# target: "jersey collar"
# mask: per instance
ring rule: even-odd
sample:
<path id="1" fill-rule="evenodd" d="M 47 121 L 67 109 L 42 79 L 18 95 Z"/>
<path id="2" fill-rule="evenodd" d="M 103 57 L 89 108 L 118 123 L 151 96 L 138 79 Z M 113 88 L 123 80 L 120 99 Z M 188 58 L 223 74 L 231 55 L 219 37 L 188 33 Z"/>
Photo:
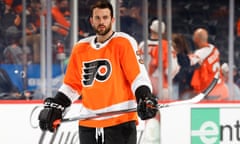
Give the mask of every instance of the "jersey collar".
<path id="1" fill-rule="evenodd" d="M 100 49 L 106 45 L 107 43 L 108 45 L 108 43 L 111 39 L 115 33 L 114 31 L 105 41 L 101 43 L 99 42 L 97 42 L 97 37 L 95 36 L 92 41 L 91 44 L 91 46 L 95 49 Z"/>

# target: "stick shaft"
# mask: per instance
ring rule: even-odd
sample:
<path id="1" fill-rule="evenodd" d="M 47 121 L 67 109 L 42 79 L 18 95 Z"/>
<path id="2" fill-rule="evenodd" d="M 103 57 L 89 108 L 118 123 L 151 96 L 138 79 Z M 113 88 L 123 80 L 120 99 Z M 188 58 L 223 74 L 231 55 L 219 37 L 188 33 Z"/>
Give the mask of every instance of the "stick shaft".
<path id="1" fill-rule="evenodd" d="M 219 79 L 219 73 L 216 73 L 215 77 L 214 75 L 214 78 L 207 88 L 201 93 L 200 93 L 194 97 L 190 99 L 186 100 L 172 102 L 165 104 L 158 104 L 158 109 L 160 110 L 161 108 L 174 106 L 179 105 L 191 104 L 200 102 L 202 100 L 211 92 L 216 85 Z M 65 118 L 60 121 L 61 122 L 67 122 L 79 120 L 83 120 L 94 119 L 96 118 L 108 116 L 120 114 L 134 112 L 138 111 L 137 110 L 136 108 L 130 108 L 132 109 L 127 109 L 114 111 L 101 113 L 90 116 L 80 116 L 82 115 L 75 117 L 69 118 Z"/>

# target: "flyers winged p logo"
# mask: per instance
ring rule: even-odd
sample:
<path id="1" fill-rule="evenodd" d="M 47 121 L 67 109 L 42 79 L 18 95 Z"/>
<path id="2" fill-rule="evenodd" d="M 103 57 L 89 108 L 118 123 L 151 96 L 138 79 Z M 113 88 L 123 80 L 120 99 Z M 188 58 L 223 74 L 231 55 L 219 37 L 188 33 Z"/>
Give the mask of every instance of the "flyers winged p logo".
<path id="1" fill-rule="evenodd" d="M 89 87 L 87 86 L 92 86 L 95 80 L 100 81 L 98 82 L 103 82 L 107 80 L 110 76 L 111 70 L 111 65 L 109 61 L 105 59 L 99 59 L 97 60 L 85 62 L 83 64 L 83 74 L 82 83 L 83 85 Z"/>

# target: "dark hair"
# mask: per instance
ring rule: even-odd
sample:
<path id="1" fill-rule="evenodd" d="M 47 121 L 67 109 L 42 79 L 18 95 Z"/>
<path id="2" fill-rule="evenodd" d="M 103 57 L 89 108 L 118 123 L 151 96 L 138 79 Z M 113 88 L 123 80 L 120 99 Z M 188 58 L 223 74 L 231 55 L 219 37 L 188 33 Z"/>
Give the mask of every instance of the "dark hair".
<path id="1" fill-rule="evenodd" d="M 179 53 L 185 54 L 189 54 L 190 52 L 190 51 L 186 38 L 184 37 L 185 36 L 179 33 L 174 34 L 172 36 L 172 40 L 175 44 L 176 51 Z"/>
<path id="2" fill-rule="evenodd" d="M 113 17 L 113 8 L 111 4 L 108 0 L 101 0 L 97 1 L 94 5 L 91 6 L 91 13 L 90 17 L 94 16 L 93 15 L 93 10 L 96 8 L 104 9 L 107 8 L 110 10 L 111 17 Z"/>

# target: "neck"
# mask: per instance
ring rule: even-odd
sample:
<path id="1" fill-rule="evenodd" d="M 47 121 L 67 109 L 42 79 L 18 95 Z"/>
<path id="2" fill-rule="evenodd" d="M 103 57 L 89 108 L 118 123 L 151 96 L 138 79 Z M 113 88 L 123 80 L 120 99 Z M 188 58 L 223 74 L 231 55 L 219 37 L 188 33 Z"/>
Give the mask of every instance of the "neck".
<path id="1" fill-rule="evenodd" d="M 205 42 L 206 43 L 203 43 L 199 44 L 200 49 L 201 48 L 206 47 L 208 47 L 209 44 Z"/>
<path id="2" fill-rule="evenodd" d="M 107 34 L 103 35 L 98 35 L 97 33 L 96 42 L 103 43 L 109 39 L 113 34 L 113 31 L 109 31 Z"/>
<path id="3" fill-rule="evenodd" d="M 158 34 L 154 32 L 152 32 L 150 36 L 150 38 L 154 40 L 158 39 Z"/>

